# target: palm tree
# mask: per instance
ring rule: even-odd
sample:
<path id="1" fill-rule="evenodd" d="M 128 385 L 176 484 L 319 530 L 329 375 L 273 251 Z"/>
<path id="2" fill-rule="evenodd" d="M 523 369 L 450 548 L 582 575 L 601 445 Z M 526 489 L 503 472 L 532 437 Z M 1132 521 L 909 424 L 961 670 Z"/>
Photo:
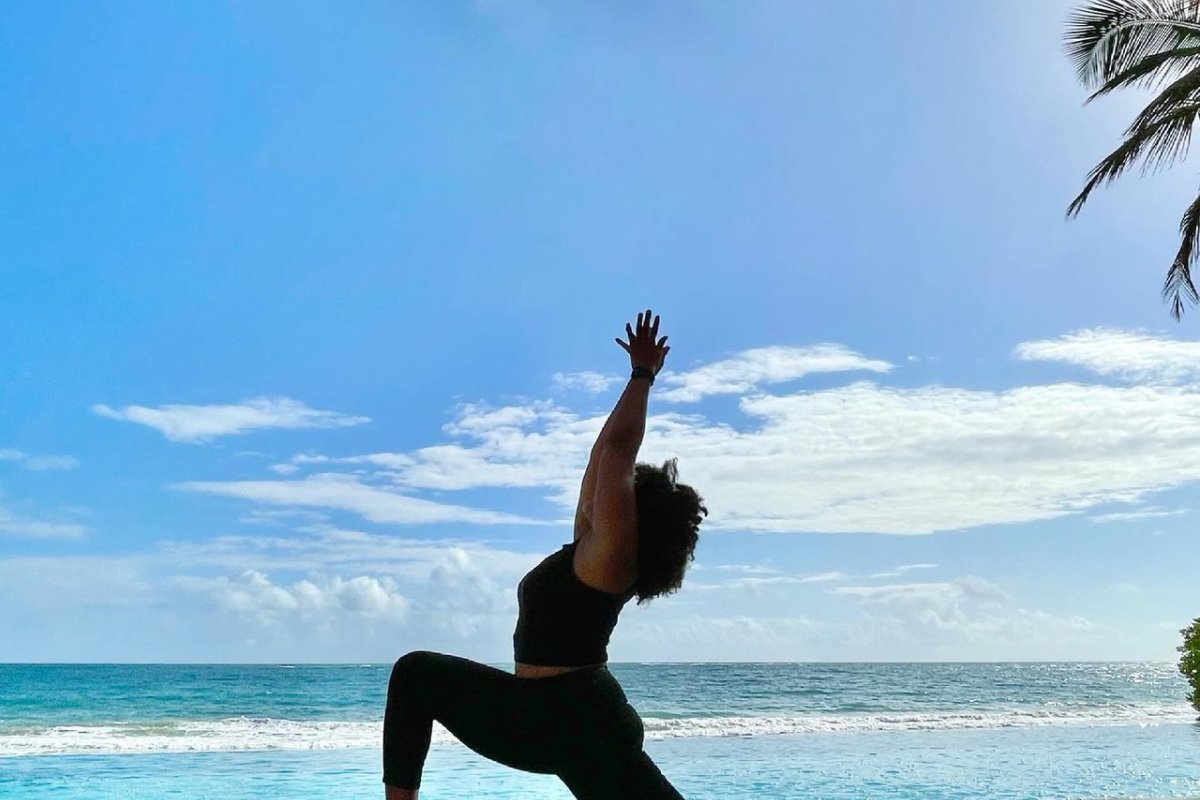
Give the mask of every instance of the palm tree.
<path id="1" fill-rule="evenodd" d="M 1077 68 L 1080 81 L 1092 92 L 1087 102 L 1121 87 L 1134 86 L 1162 89 L 1126 129 L 1124 142 L 1090 171 L 1086 185 L 1067 210 L 1068 217 L 1077 215 L 1093 190 L 1102 183 L 1110 183 L 1135 162 L 1142 158 L 1142 174 L 1168 166 L 1187 152 L 1193 125 L 1200 113 L 1200 0 L 1092 0 L 1069 16 L 1065 36 L 1066 51 Z M 1176 321 L 1182 317 L 1184 297 L 1193 304 L 1200 302 L 1190 269 L 1200 250 L 1200 195 L 1185 211 L 1180 224 L 1181 245 L 1168 271 L 1162 292 Z"/>

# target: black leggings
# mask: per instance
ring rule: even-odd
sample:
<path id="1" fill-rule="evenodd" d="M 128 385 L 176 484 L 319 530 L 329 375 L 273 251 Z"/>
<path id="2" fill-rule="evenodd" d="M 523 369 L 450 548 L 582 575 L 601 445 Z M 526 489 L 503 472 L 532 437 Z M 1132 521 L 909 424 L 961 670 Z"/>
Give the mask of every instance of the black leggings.
<path id="1" fill-rule="evenodd" d="M 429 651 L 413 651 L 397 660 L 389 682 L 383 734 L 383 782 L 399 788 L 418 788 L 431 737 L 433 720 L 437 720 L 464 744 L 485 757 L 515 769 L 558 776 L 579 800 L 612 800 L 628 798 L 683 800 L 643 750 L 644 728 L 636 711 L 630 706 L 620 685 L 605 666 L 590 667 L 546 678 L 526 678 L 463 658 Z"/>

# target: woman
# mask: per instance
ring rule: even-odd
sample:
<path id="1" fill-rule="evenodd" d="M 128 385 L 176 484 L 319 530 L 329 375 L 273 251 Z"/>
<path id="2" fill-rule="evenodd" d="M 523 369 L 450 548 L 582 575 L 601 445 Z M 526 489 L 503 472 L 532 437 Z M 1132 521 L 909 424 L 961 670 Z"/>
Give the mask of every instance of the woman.
<path id="1" fill-rule="evenodd" d="M 631 356 L 632 376 L 593 447 L 582 483 L 573 540 L 532 569 L 518 585 L 519 614 L 514 638 L 515 674 L 459 657 L 426 651 L 411 651 L 396 662 L 389 684 L 383 736 L 383 774 L 387 800 L 415 800 L 435 718 L 475 752 L 515 769 L 558 776 L 580 800 L 681 798 L 644 751 L 644 725 L 607 667 L 607 642 L 623 605 L 636 594 L 638 605 L 678 589 L 693 554 L 704 504 L 693 488 L 677 484 L 674 460 L 660 468 L 634 462 L 644 434 L 648 392 L 670 349 L 656 339 L 660 318 L 639 314 L 636 331 L 626 324 L 629 341 L 615 340 Z"/>

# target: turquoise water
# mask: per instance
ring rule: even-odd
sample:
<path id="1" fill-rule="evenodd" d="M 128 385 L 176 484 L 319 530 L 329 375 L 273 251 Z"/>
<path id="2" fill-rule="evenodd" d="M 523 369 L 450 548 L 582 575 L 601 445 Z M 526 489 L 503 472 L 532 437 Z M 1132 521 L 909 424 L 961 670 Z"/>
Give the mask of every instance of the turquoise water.
<path id="1" fill-rule="evenodd" d="M 610 668 L 646 722 L 646 749 L 681 792 L 689 798 L 769 797 L 778 798 L 1097 798 L 1200 797 L 1200 725 L 1184 701 L 1184 681 L 1170 664 L 611 664 Z M 260 665 L 248 666 L 0 665 L 0 797 L 38 798 L 295 797 L 381 798 L 378 744 L 388 665 Z M 425 771 L 423 798 L 570 798 L 556 778 L 510 771 L 470 752 L 438 725 Z"/>

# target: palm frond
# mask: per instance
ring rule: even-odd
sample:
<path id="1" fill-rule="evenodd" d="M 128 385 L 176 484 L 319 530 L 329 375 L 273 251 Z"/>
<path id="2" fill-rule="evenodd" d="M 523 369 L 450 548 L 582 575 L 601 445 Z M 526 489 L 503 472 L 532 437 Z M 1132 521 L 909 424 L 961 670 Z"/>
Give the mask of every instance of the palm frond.
<path id="1" fill-rule="evenodd" d="M 1184 105 L 1200 101 L 1200 67 L 1190 71 L 1167 86 L 1138 114 L 1125 132 L 1126 136 L 1133 135 Z"/>
<path id="2" fill-rule="evenodd" d="M 1172 316 L 1177 320 L 1182 317 L 1184 298 L 1194 305 L 1200 301 L 1200 297 L 1191 276 L 1191 266 L 1197 254 L 1197 245 L 1200 241 L 1200 195 L 1186 210 L 1181 220 L 1180 231 L 1182 239 L 1180 247 L 1166 277 L 1162 292 L 1164 300 L 1170 303 Z"/>
<path id="3" fill-rule="evenodd" d="M 1200 115 L 1200 101 L 1184 105 L 1180 105 L 1168 116 L 1161 117 L 1153 123 L 1143 155 L 1141 174 L 1144 176 L 1170 166 L 1186 154 L 1197 115 Z M 1133 135 L 1138 136 L 1141 129 Z"/>
<path id="4" fill-rule="evenodd" d="M 1191 128 L 1200 110 L 1200 102 L 1178 106 L 1167 113 L 1135 130 L 1131 129 L 1127 139 L 1089 173 L 1085 187 L 1069 206 L 1067 216 L 1076 216 L 1093 190 L 1102 183 L 1110 183 L 1144 154 L 1147 158 L 1148 164 L 1144 171 L 1152 164 L 1156 168 L 1177 158 L 1187 147 L 1190 140 Z"/>
<path id="5" fill-rule="evenodd" d="M 1178 48 L 1150 55 L 1123 71 L 1112 77 L 1088 97 L 1085 103 L 1089 103 L 1097 98 L 1118 88 L 1141 85 L 1151 87 L 1161 83 L 1176 73 L 1192 68 L 1200 58 L 1200 46 Z"/>
<path id="6" fill-rule="evenodd" d="M 1189 45 L 1200 44 L 1200 7 L 1195 0 L 1094 0 L 1068 17 L 1064 39 L 1068 56 L 1076 67 L 1079 80 L 1088 88 L 1104 83 L 1129 70 L 1149 56 Z"/>

